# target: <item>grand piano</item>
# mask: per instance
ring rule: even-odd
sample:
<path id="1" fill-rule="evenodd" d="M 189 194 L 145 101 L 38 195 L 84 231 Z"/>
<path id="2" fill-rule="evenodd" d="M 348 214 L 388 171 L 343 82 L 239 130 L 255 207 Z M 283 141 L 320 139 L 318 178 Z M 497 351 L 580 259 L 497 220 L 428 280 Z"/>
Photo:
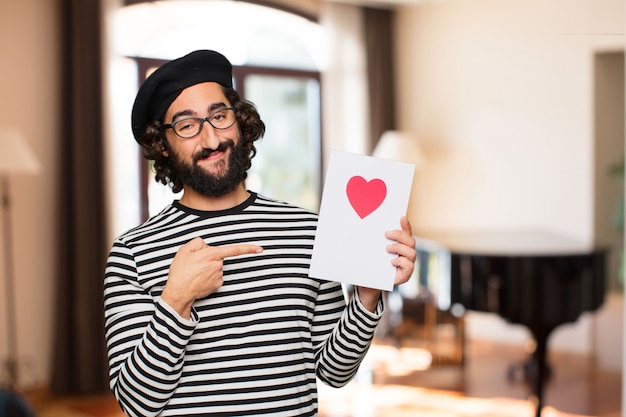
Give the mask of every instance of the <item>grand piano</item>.
<path id="1" fill-rule="evenodd" d="M 582 313 L 597 310 L 604 302 L 607 249 L 581 243 L 555 234 L 540 232 L 517 232 L 435 233 L 419 233 L 417 248 L 422 257 L 435 249 L 445 253 L 442 270 L 444 279 L 438 279 L 434 291 L 440 299 L 440 308 L 461 306 L 469 310 L 495 313 L 509 322 L 526 326 L 533 336 L 536 346 L 532 355 L 525 364 L 525 375 L 531 384 L 536 403 L 536 416 L 540 417 L 543 406 L 544 383 L 550 371 L 546 361 L 548 339 L 554 329 L 563 324 L 577 321 Z M 420 282 L 427 279 L 421 270 Z"/>

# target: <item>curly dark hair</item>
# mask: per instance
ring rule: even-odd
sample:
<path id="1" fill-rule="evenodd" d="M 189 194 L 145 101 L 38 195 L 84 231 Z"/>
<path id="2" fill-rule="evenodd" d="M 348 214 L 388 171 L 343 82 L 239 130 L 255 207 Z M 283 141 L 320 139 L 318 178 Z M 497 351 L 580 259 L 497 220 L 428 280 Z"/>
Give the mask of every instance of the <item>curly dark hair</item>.
<path id="1" fill-rule="evenodd" d="M 183 188 L 183 182 L 173 165 L 171 159 L 172 151 L 166 138 L 161 120 L 155 120 L 152 124 L 147 126 L 138 141 L 143 150 L 143 154 L 146 159 L 154 161 L 155 180 L 171 187 L 174 193 L 180 192 Z M 261 119 L 254 105 L 250 102 L 242 98 L 236 90 L 222 86 L 222 90 L 232 107 L 235 108 L 240 137 L 238 145 L 242 147 L 246 154 L 249 155 L 246 167 L 246 172 L 251 166 L 251 160 L 256 154 L 255 141 L 263 137 L 265 130 L 265 124 Z M 162 151 L 167 151 L 169 156 L 164 156 Z"/>

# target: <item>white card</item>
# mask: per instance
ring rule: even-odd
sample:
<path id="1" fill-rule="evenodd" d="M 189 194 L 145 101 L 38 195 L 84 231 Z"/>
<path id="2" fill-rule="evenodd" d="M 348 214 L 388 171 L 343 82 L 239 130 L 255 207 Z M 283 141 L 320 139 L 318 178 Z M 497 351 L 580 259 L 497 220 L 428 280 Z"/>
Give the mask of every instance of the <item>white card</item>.
<path id="1" fill-rule="evenodd" d="M 343 152 L 331 151 L 322 197 L 318 223 L 312 256 L 309 277 L 390 291 L 394 288 L 395 268 L 390 262 L 397 255 L 386 252 L 386 246 L 392 242 L 384 236 L 386 231 L 400 229 L 400 218 L 406 214 L 415 167 L 413 164 Z"/>

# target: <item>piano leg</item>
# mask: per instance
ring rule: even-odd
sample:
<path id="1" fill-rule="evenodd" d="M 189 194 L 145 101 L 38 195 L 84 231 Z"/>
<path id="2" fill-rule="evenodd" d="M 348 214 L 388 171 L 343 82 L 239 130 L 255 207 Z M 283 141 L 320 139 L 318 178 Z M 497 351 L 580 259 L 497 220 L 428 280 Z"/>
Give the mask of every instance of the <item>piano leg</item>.
<path id="1" fill-rule="evenodd" d="M 531 359 L 531 367 L 530 371 L 531 383 L 533 387 L 533 393 L 536 403 L 536 417 L 540 417 L 543 406 L 543 400 L 544 386 L 549 373 L 546 358 L 547 360 L 547 344 L 548 338 L 553 329 L 554 328 L 548 328 L 538 329 L 536 328 L 531 330 L 535 340 L 536 346 Z"/>
<path id="2" fill-rule="evenodd" d="M 547 341 L 552 329 L 532 329 L 531 331 L 535 344 L 535 349 L 530 357 L 521 364 L 511 365 L 508 371 L 508 379 L 515 380 L 517 375 L 521 376 L 521 380 L 530 385 L 531 391 L 531 398 L 536 405 L 536 417 L 540 417 L 544 403 L 543 398 L 545 383 L 549 379 L 551 372 L 550 366 L 547 362 Z"/>

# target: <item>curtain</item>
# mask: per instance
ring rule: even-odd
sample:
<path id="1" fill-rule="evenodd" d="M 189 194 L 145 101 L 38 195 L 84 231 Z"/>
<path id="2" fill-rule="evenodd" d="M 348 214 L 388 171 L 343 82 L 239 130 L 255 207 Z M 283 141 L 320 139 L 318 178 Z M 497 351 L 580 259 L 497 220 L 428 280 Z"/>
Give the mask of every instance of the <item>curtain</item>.
<path id="1" fill-rule="evenodd" d="M 367 149 L 370 154 L 384 131 L 395 129 L 395 97 L 393 39 L 393 11 L 389 10 L 364 7 L 363 11 L 366 58 L 368 73 L 368 83 L 370 110 L 370 142 Z"/>
<path id="2" fill-rule="evenodd" d="M 54 349 L 50 388 L 53 393 L 77 395 L 108 391 L 108 370 L 103 325 L 103 277 L 107 251 L 103 175 L 103 131 L 101 43 L 101 23 L 100 0 L 58 0 L 61 32 L 61 102 L 62 114 L 60 138 L 61 158 L 60 165 L 58 225 L 58 268 L 56 279 Z"/>

